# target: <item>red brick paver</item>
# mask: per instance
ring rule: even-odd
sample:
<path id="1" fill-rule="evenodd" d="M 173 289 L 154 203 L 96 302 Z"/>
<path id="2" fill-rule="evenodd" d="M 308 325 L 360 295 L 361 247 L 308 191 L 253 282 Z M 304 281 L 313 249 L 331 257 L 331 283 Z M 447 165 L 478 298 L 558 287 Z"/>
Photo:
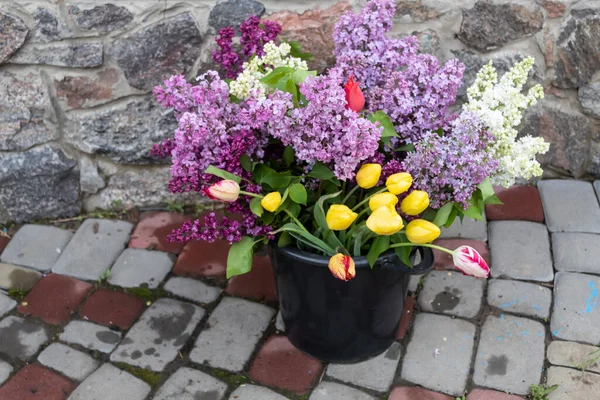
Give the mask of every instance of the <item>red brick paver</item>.
<path id="1" fill-rule="evenodd" d="M 489 390 L 477 389 L 472 390 L 467 397 L 467 400 L 523 400 L 523 398 L 519 396 L 507 394 L 506 393 Z"/>
<path id="2" fill-rule="evenodd" d="M 311 387 L 315 385 L 321 374 L 323 367 L 319 361 L 301 352 L 284 336 L 271 336 L 260 350 L 250 369 L 249 374 L 250 379 L 254 380 L 266 385 L 292 391 L 299 395 L 303 395 L 307 393 Z"/>
<path id="3" fill-rule="evenodd" d="M 497 197 L 504 203 L 501 205 L 486 205 L 486 216 L 489 221 L 499 220 L 523 220 L 543 223 L 544 219 L 544 214 L 540 196 L 537 188 L 530 186 L 514 186 L 507 189 L 496 189 Z"/>
<path id="4" fill-rule="evenodd" d="M 472 247 L 479 252 L 479 253 L 489 265 L 490 261 L 489 251 L 485 242 L 476 240 L 462 239 L 440 239 L 434 242 L 434 244 L 453 250 L 463 245 L 471 246 Z M 434 269 L 454 269 L 453 264 L 452 255 L 435 249 L 433 249 L 434 257 Z"/>
<path id="5" fill-rule="evenodd" d="M 10 239 L 4 236 L 0 236 L 0 254 L 2 253 L 10 241 Z"/>
<path id="6" fill-rule="evenodd" d="M 163 212 L 147 212 L 142 215 L 140 220 L 133 232 L 128 247 L 162 251 L 176 254 L 180 253 L 185 244 L 177 242 L 169 242 L 166 238 L 173 230 L 179 228 L 185 222 L 191 219 L 193 216 L 175 213 Z"/>
<path id="7" fill-rule="evenodd" d="M 403 340 L 414 318 L 414 309 L 416 302 L 415 298 L 412 296 L 407 296 L 404 305 L 403 315 L 402 316 L 399 325 L 399 327 L 396 338 L 399 340 Z"/>
<path id="8" fill-rule="evenodd" d="M 73 382 L 37 364 L 31 364 L 24 367 L 0 389 L 0 399 L 5 400 L 65 400 L 76 386 Z"/>
<path id="9" fill-rule="evenodd" d="M 431 391 L 418 387 L 411 387 L 406 386 L 402 387 L 396 387 L 389 396 L 388 400 L 454 400 L 455 398 L 439 393 Z"/>
<path id="10" fill-rule="evenodd" d="M 210 277 L 220 279 L 225 279 L 226 273 L 227 258 L 230 245 L 227 240 L 218 240 L 213 243 L 209 243 L 202 241 L 191 241 L 186 244 L 176 262 L 173 271 L 174 275 L 186 276 L 194 278 Z"/>
<path id="11" fill-rule="evenodd" d="M 74 311 L 93 288 L 91 284 L 65 276 L 56 274 L 51 274 L 42 278 L 33 288 L 24 299 L 18 308 L 18 312 L 27 315 L 32 315 L 37 317 L 50 324 L 57 325 L 62 325 L 67 323 L 70 319 L 72 311 Z"/>
<path id="12" fill-rule="evenodd" d="M 88 298 L 81 309 L 80 315 L 85 318 L 103 325 L 116 326 L 124 330 L 129 328 L 144 309 L 144 301 L 136 297 L 120 292 L 102 289 L 97 291 Z"/>
<path id="13" fill-rule="evenodd" d="M 254 256 L 252 269 L 249 273 L 233 277 L 229 281 L 226 291 L 229 294 L 235 296 L 260 300 L 277 301 L 278 298 L 273 270 L 269 257 L 260 255 Z"/>

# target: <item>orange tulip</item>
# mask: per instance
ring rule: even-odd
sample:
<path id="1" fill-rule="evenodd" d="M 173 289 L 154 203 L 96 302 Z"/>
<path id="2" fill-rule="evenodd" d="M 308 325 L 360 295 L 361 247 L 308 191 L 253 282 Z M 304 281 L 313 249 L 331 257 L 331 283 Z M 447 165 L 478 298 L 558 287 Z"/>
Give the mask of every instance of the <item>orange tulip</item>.
<path id="1" fill-rule="evenodd" d="M 347 281 L 355 277 L 356 272 L 355 269 L 355 263 L 351 257 L 340 253 L 338 253 L 331 257 L 328 265 L 329 269 L 334 276 L 338 279 L 345 281 Z"/>

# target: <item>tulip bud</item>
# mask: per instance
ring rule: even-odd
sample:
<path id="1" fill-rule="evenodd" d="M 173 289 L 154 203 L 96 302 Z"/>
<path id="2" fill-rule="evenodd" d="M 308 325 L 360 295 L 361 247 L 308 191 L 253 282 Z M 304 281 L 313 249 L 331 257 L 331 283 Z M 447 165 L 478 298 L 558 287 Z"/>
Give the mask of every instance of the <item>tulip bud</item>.
<path id="1" fill-rule="evenodd" d="M 419 190 L 415 190 L 405 197 L 401 203 L 401 211 L 406 214 L 412 216 L 417 215 L 423 212 L 429 205 L 429 197 L 427 193 Z"/>
<path id="2" fill-rule="evenodd" d="M 333 276 L 340 280 L 347 281 L 355 277 L 356 272 L 355 269 L 355 263 L 351 257 L 340 253 L 338 253 L 331 257 L 328 266 Z"/>
<path id="3" fill-rule="evenodd" d="M 275 212 L 281 204 L 282 200 L 281 194 L 278 192 L 271 192 L 266 195 L 262 198 L 260 203 L 262 207 L 268 211 L 273 212 Z"/>
<path id="4" fill-rule="evenodd" d="M 356 179 L 357 183 L 360 187 L 365 189 L 369 189 L 377 185 L 382 171 L 382 166 L 379 164 L 370 163 L 372 164 L 363 164 L 356 175 Z"/>
<path id="5" fill-rule="evenodd" d="M 403 228 L 403 222 L 401 216 L 398 214 L 393 205 L 387 205 L 378 208 L 370 215 L 366 222 L 366 226 L 372 231 L 377 234 L 386 236 L 391 235 L 399 231 Z"/>
<path id="6" fill-rule="evenodd" d="M 237 200 L 239 196 L 240 188 L 237 182 L 230 180 L 223 180 L 214 184 L 205 190 L 206 195 L 211 199 L 215 200 L 219 200 L 225 202 L 233 202 Z"/>
<path id="7" fill-rule="evenodd" d="M 398 197 L 394 194 L 387 192 L 383 192 L 385 193 L 380 193 L 375 195 L 370 198 L 369 203 L 369 208 L 373 211 L 380 207 L 385 206 L 395 206 L 398 202 Z"/>
<path id="8" fill-rule="evenodd" d="M 473 276 L 479 278 L 488 278 L 490 273 L 490 269 L 486 262 L 476 250 L 469 246 L 461 246 L 453 251 L 453 261 L 457 270 L 461 271 L 464 275 Z"/>
<path id="9" fill-rule="evenodd" d="M 389 192 L 393 194 L 398 195 L 407 191 L 411 186 L 413 181 L 412 177 L 409 173 L 403 172 L 401 173 L 397 173 L 392 175 L 387 178 L 386 183 Z"/>
<path id="10" fill-rule="evenodd" d="M 344 92 L 345 90 L 347 104 L 346 108 L 351 109 L 356 112 L 360 112 L 364 107 L 365 102 L 365 98 L 359 86 L 359 83 L 354 81 L 354 77 L 352 75 L 344 86 Z"/>
<path id="11" fill-rule="evenodd" d="M 326 217 L 326 221 L 330 230 L 339 231 L 347 229 L 354 221 L 357 218 L 358 214 L 354 212 L 348 207 L 346 205 L 338 204 L 332 204 L 328 210 Z"/>
<path id="12" fill-rule="evenodd" d="M 439 227 L 432 223 L 426 220 L 420 219 L 416 219 L 410 222 L 409 222 L 406 228 L 406 234 L 408 239 L 411 243 L 418 244 L 424 244 L 429 243 L 438 238 L 441 232 Z"/>

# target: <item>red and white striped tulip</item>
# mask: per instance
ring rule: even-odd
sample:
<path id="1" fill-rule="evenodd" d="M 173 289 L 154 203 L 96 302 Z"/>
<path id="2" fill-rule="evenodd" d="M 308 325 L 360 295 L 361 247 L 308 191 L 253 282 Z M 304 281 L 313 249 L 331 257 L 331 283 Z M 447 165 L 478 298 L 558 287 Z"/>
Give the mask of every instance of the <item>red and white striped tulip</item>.
<path id="1" fill-rule="evenodd" d="M 214 184 L 205 190 L 206 195 L 211 199 L 217 200 L 225 202 L 233 202 L 237 200 L 239 196 L 240 188 L 237 182 L 230 180 L 223 180 Z"/>
<path id="2" fill-rule="evenodd" d="M 453 253 L 453 261 L 456 268 L 465 275 L 472 276 L 485 279 L 489 277 L 490 271 L 489 267 L 481 255 L 473 248 L 469 246 L 459 246 Z"/>
<path id="3" fill-rule="evenodd" d="M 338 253 L 331 257 L 328 266 L 330 271 L 334 277 L 343 281 L 348 281 L 353 278 L 354 278 L 356 273 L 354 260 L 350 256 Z"/>

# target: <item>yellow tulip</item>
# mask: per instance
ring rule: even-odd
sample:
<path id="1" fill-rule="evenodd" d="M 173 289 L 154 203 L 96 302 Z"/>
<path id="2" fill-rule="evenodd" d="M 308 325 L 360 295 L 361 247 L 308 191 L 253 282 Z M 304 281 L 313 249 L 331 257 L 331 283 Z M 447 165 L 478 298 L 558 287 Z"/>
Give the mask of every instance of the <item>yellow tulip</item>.
<path id="1" fill-rule="evenodd" d="M 348 207 L 346 205 L 338 204 L 332 204 L 329 209 L 326 216 L 326 220 L 328 227 L 332 230 L 339 231 L 347 229 L 354 221 L 357 218 L 358 214 L 354 212 Z"/>
<path id="2" fill-rule="evenodd" d="M 412 216 L 417 215 L 423 212 L 429 205 L 429 197 L 427 193 L 419 190 L 415 190 L 405 197 L 401 203 L 401 211 L 406 214 Z"/>
<path id="3" fill-rule="evenodd" d="M 406 192 L 411 186 L 413 181 L 412 177 L 409 173 L 404 172 L 400 173 L 397 173 L 390 176 L 388 178 L 386 181 L 386 185 L 389 191 L 393 194 L 397 195 Z"/>
<path id="4" fill-rule="evenodd" d="M 397 212 L 393 205 L 387 205 L 378 208 L 370 215 L 366 222 L 366 226 L 372 231 L 380 235 L 391 235 L 399 231 L 403 228 L 403 222 L 401 217 Z"/>
<path id="5" fill-rule="evenodd" d="M 271 192 L 266 195 L 262 198 L 260 203 L 262 207 L 268 211 L 273 212 L 275 212 L 281 204 L 282 200 L 282 195 L 278 192 Z"/>
<path id="6" fill-rule="evenodd" d="M 383 192 L 385 193 L 380 193 L 375 195 L 370 198 L 369 203 L 369 208 L 373 211 L 380 207 L 389 205 L 394 206 L 398 203 L 398 197 L 394 194 L 387 192 Z"/>
<path id="7" fill-rule="evenodd" d="M 340 280 L 347 281 L 355 277 L 356 272 L 355 269 L 355 264 L 352 257 L 339 253 L 331 257 L 328 265 L 329 269 L 334 276 Z"/>
<path id="8" fill-rule="evenodd" d="M 421 219 L 417 219 L 408 223 L 406 230 L 406 234 L 409 241 L 416 244 L 424 244 L 429 243 L 433 241 L 438 238 L 441 232 L 439 227 L 432 223 L 426 220 Z"/>
<path id="9" fill-rule="evenodd" d="M 380 164 L 371 163 L 369 164 L 364 164 L 359 170 L 356 176 L 356 180 L 358 185 L 362 188 L 367 189 L 371 188 L 377 185 L 381 174 L 382 168 Z"/>

